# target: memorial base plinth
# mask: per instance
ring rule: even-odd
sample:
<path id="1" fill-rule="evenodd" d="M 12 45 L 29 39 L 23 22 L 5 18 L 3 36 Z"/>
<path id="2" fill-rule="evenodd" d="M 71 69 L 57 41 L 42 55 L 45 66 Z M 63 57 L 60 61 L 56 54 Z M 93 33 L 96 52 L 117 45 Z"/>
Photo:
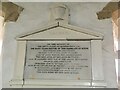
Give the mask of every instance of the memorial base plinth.
<path id="1" fill-rule="evenodd" d="M 50 80 L 52 81 L 46 80 L 25 80 L 24 82 L 21 80 L 11 80 L 10 82 L 11 88 L 106 88 L 107 85 L 106 84 L 104 81 L 93 81 L 91 84 L 91 81 L 87 81 L 83 80 L 84 81 L 80 80 L 82 81 L 58 81 Z"/>

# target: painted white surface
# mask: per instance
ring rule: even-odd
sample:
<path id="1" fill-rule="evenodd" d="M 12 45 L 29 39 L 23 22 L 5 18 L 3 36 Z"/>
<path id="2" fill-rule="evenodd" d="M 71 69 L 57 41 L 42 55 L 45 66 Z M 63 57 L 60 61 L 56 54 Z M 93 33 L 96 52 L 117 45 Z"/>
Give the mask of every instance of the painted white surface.
<path id="1" fill-rule="evenodd" d="M 17 52 L 18 50 L 17 54 L 18 52 L 17 57 L 18 60 L 16 60 L 16 66 L 14 67 L 19 67 L 19 69 L 15 68 L 15 74 L 14 78 L 19 79 L 23 79 L 23 73 L 24 65 L 24 61 L 26 49 L 26 41 L 18 41 L 18 46 L 17 44 L 18 48 Z M 22 52 L 22 53 L 21 54 L 21 52 Z"/>
<path id="2" fill-rule="evenodd" d="M 4 19 L 1 15 L 0 17 L 0 90 L 2 87 L 2 49 L 3 37 L 4 32 L 3 27 L 4 23 Z"/>
<path id="3" fill-rule="evenodd" d="M 103 62 L 102 53 L 102 49 L 101 40 L 93 40 L 91 41 L 91 45 L 92 59 L 92 72 L 93 80 L 97 81 L 98 80 L 103 80 L 104 82 L 104 78 L 103 67 Z M 96 49 L 97 49 L 97 50 L 96 51 Z"/>
<path id="4" fill-rule="evenodd" d="M 35 29 L 39 29 L 39 28 L 47 23 L 49 19 L 49 6 L 53 3 L 24 3 L 20 2 L 22 3 L 16 3 L 25 8 L 23 12 L 21 14 L 17 22 L 10 22 L 6 24 L 5 31 L 4 43 L 3 48 L 3 73 L 2 71 L 3 77 L 3 87 L 9 87 L 9 82 L 12 78 L 13 77 L 14 65 L 16 58 L 16 51 L 17 43 L 15 39 L 15 37 L 23 33 L 35 30 Z M 113 45 L 112 28 L 111 20 L 104 20 L 100 21 L 97 19 L 96 12 L 100 11 L 105 5 L 107 3 L 64 3 L 67 4 L 71 11 L 70 10 L 71 15 L 70 20 L 70 24 L 84 28 L 91 29 L 89 30 L 97 31 L 104 34 L 103 47 L 103 57 L 104 67 L 105 79 L 107 83 L 107 87 L 111 88 L 116 87 L 116 80 L 115 69 L 114 54 L 113 49 L 114 49 Z"/>

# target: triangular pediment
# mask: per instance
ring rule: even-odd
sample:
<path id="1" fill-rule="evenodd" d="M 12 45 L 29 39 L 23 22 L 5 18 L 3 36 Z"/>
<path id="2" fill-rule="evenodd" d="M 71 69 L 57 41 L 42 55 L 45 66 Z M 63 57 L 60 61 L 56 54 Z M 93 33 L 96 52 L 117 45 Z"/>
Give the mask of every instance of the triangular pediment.
<path id="1" fill-rule="evenodd" d="M 44 28 L 36 30 L 37 31 L 27 33 L 18 37 L 17 39 L 20 40 L 18 39 L 22 40 L 21 39 L 27 40 L 31 40 L 34 39 L 32 40 L 45 39 L 101 39 L 103 38 L 102 34 L 94 32 L 89 30 L 81 29 L 81 28 L 70 25 L 66 25 L 62 24 L 59 23 L 59 26 L 56 22 L 56 24 L 44 27 Z"/>

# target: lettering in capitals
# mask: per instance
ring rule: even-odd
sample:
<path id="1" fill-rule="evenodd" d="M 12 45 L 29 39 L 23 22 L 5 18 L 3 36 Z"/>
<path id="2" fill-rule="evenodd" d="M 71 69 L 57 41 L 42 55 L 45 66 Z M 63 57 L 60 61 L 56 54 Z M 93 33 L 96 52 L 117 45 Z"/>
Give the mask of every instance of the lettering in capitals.
<path id="1" fill-rule="evenodd" d="M 88 65 L 86 64 L 88 60 L 88 58 L 84 55 L 89 49 L 89 47 L 78 45 L 80 44 L 75 44 L 75 45 L 68 43 L 47 43 L 43 44 L 40 44 L 33 46 L 30 47 L 30 51 L 32 52 L 36 52 L 35 56 L 32 56 L 34 57 L 27 59 L 30 61 L 34 61 L 34 64 L 28 64 L 29 67 L 34 67 L 32 68 L 36 69 L 37 74 L 38 73 L 52 73 L 56 74 L 54 73 L 65 74 L 80 74 L 80 70 L 88 68 Z"/>

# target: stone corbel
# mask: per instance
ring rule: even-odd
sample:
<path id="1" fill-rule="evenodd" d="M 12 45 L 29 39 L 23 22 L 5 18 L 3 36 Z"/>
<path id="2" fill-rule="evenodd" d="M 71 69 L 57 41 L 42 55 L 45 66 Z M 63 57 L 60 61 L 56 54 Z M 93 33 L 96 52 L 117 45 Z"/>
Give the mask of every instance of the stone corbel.
<path id="1" fill-rule="evenodd" d="M 23 8 L 11 2 L 0 2 L 1 4 L 0 12 L 0 16 L 3 16 L 4 18 L 5 23 L 6 22 L 10 21 L 14 21 L 15 22 L 18 18 L 21 12 L 22 10 L 23 12 Z"/>
<path id="2" fill-rule="evenodd" d="M 118 1 L 114 2 L 112 2 L 112 1 L 108 3 L 101 11 L 97 12 L 97 15 L 99 20 L 111 18 L 113 13 L 114 11 L 115 13 L 115 11 L 120 9 L 120 1 L 116 2 Z"/>
<path id="3" fill-rule="evenodd" d="M 107 4 L 101 11 L 97 12 L 98 19 L 101 20 L 105 19 L 112 18 L 113 26 L 113 34 L 115 46 L 115 51 L 118 51 L 119 50 L 119 46 L 118 43 L 120 40 L 120 28 L 119 30 L 120 24 L 120 0 L 113 0 Z"/>

